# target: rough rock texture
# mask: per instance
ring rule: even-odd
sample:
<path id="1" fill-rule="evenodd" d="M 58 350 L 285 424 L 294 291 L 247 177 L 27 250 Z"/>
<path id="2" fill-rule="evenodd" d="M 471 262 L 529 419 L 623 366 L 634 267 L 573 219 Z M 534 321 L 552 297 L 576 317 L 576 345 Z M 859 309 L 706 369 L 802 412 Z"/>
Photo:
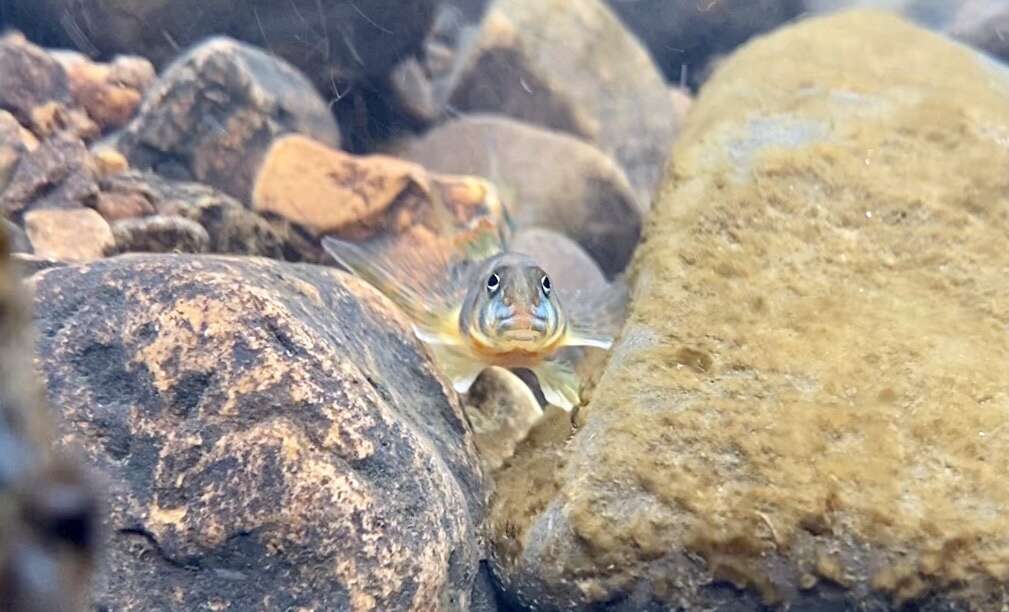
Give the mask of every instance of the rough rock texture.
<path id="1" fill-rule="evenodd" d="M 147 217 L 119 220 L 111 225 L 117 251 L 121 253 L 132 252 L 143 252 L 164 253 L 168 252 L 203 253 L 208 251 L 210 241 L 207 231 L 197 222 L 177 216 L 152 215 Z"/>
<path id="2" fill-rule="evenodd" d="M 313 76 L 320 88 L 332 88 L 333 82 L 383 74 L 399 59 L 420 42 L 431 22 L 435 0 L 369 0 L 365 2 L 318 2 L 314 0 L 256 0 L 248 2 L 229 0 L 116 0 L 112 2 L 80 2 L 76 0 L 9 0 L 10 7 L 5 11 L 13 23 L 36 39 L 60 46 L 74 45 L 81 51 L 109 56 L 118 53 L 131 53 L 149 58 L 160 66 L 174 58 L 179 49 L 215 34 L 225 34 L 269 50 Z"/>
<path id="3" fill-rule="evenodd" d="M 79 442 L 110 483 L 109 545 L 93 600 L 104 609 L 194 609 L 466 610 L 482 553 L 480 530 L 485 498 L 475 450 L 457 398 L 436 375 L 400 313 L 370 287 L 332 268 L 210 256 L 125 255 L 84 267 L 53 268 L 32 276 L 42 369 L 52 403 L 62 408 L 64 440 Z"/>
<path id="4" fill-rule="evenodd" d="M 528 432 L 543 414 L 540 404 L 530 388 L 524 381 L 508 370 L 495 367 L 486 369 L 481 373 L 465 397 L 465 404 L 469 420 L 473 428 L 475 442 L 484 466 L 490 470 L 497 470 L 512 456 L 518 443 L 524 439 Z"/>
<path id="5" fill-rule="evenodd" d="M 496 479 L 498 497 L 492 510 L 496 576 L 513 598 L 535 609 L 653 610 L 663 609 L 758 610 L 766 602 L 789 602 L 801 610 L 997 610 L 1009 599 L 1009 414 L 1009 314 L 1009 148 L 1009 72 L 970 50 L 881 13 L 859 12 L 805 22 L 748 44 L 727 60 L 697 98 L 632 268 L 634 299 L 628 321 L 572 440 L 561 423 L 544 422 Z"/>
<path id="6" fill-rule="evenodd" d="M 394 148 L 396 154 L 421 164 L 432 171 L 483 176 L 495 183 L 518 228 L 540 226 L 568 235 L 589 252 L 608 275 L 622 271 L 629 261 L 640 235 L 643 211 L 626 177 L 618 165 L 594 147 L 569 135 L 528 125 L 505 117 L 476 114 L 449 122 L 432 130 L 422 137 Z"/>
<path id="7" fill-rule="evenodd" d="M 98 259 L 114 251 L 116 245 L 114 237 L 108 222 L 92 209 L 80 208 L 76 209 L 41 209 L 28 212 L 24 217 L 24 229 L 31 243 L 34 253 L 42 257 L 69 262 L 86 262 Z"/>
<path id="8" fill-rule="evenodd" d="M 122 209 L 156 213 L 161 215 L 183 217 L 199 224 L 209 234 L 209 252 L 224 254 L 257 255 L 279 259 L 317 261 L 321 256 L 317 251 L 319 247 L 311 246 L 289 224 L 269 221 L 242 206 L 237 200 L 205 185 L 190 182 L 166 180 L 150 172 L 131 171 L 104 179 L 100 183 L 101 192 L 98 198 L 98 210 L 104 214 Z"/>
<path id="9" fill-rule="evenodd" d="M 680 82 L 685 75 L 688 84 L 695 86 L 701 84 L 697 77 L 712 57 L 730 51 L 753 36 L 773 29 L 799 15 L 803 7 L 803 0 L 727 0 L 694 2 L 690 1 L 644 0 L 609 0 L 608 4 L 627 26 L 647 47 L 660 68 L 671 82 Z"/>
<path id="10" fill-rule="evenodd" d="M 7 216 L 20 215 L 25 209 L 50 208 L 78 208 L 93 201 L 97 194 L 96 171 L 94 160 L 81 140 L 71 135 L 65 134 L 45 140 L 33 150 L 21 155 L 16 164 L 10 168 L 5 188 L 0 193 L 0 210 Z"/>
<path id="11" fill-rule="evenodd" d="M 67 103 L 71 101 L 67 76 L 62 66 L 42 49 L 26 41 L 23 36 L 12 33 L 5 33 L 0 38 L 0 109 L 10 112 L 24 125 L 31 123 L 33 110 L 49 102 Z"/>
<path id="12" fill-rule="evenodd" d="M 600 0 L 497 0 L 486 11 L 479 34 L 461 51 L 449 104 L 458 111 L 499 113 L 579 136 L 593 143 L 622 164 L 641 202 L 649 203 L 677 128 L 664 81 L 647 53 Z"/>
<path id="13" fill-rule="evenodd" d="M 166 69 L 144 99 L 137 116 L 110 141 L 126 156 L 132 168 L 151 169 L 169 178 L 204 182 L 246 202 L 261 159 L 275 138 L 286 132 L 303 132 L 330 146 L 339 146 L 339 130 L 325 103 L 304 76 L 291 66 L 259 49 L 222 37 L 215 37 L 187 51 Z"/>
<path id="14" fill-rule="evenodd" d="M 99 509 L 94 490 L 75 457 L 55 452 L 52 447 L 56 432 L 31 363 L 28 304 L 17 276 L 17 268 L 9 259 L 6 232 L 0 230 L 0 601 L 4 610 L 12 612 L 84 611 L 95 553 L 100 541 L 96 529 Z"/>

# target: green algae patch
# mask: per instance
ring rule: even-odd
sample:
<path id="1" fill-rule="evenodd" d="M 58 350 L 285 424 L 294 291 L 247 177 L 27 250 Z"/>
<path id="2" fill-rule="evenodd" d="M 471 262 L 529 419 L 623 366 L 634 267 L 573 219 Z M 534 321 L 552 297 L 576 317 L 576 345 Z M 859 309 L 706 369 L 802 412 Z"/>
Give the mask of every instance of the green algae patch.
<path id="1" fill-rule="evenodd" d="M 610 610 L 653 604 L 712 604 L 737 598 L 741 610 L 767 603 L 837 600 L 897 604 L 913 601 L 934 610 L 955 601 L 982 610 L 1007 601 L 1009 562 L 1009 76 L 971 51 L 879 12 L 853 12 L 797 24 L 750 43 L 722 64 L 692 108 L 633 264 L 634 299 L 626 328 L 555 472 L 553 497 L 512 523 L 512 547 L 498 550 L 497 574 L 549 609 L 606 604 Z M 502 473 L 512 484 L 498 495 L 492 514 L 496 525 L 524 500 L 518 462 Z"/>

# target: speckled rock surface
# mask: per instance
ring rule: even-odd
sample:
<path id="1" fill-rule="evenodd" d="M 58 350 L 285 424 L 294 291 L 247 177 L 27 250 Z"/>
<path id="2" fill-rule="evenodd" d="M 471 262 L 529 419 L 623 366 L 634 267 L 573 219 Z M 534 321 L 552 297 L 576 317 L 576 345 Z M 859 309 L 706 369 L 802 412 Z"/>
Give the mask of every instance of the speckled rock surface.
<path id="1" fill-rule="evenodd" d="M 8 257 L 9 245 L 6 232 L 0 229 L 0 606 L 10 612 L 84 611 L 99 539 L 96 528 L 100 509 L 93 484 L 81 468 L 77 457 L 52 449 L 56 432 L 49 407 L 44 403 L 42 389 L 32 367 L 29 301 L 17 277 L 20 272 Z"/>
<path id="2" fill-rule="evenodd" d="M 727 59 L 696 100 L 632 268 L 633 301 L 630 316 L 576 432 L 550 420 L 535 429 L 509 466 L 495 475 L 497 496 L 491 513 L 495 574 L 514 599 L 536 610 L 760 610 L 765 603 L 791 603 L 792 609 L 823 610 L 996 610 L 1009 599 L 1009 414 L 1009 350 L 1006 281 L 1009 276 L 1009 75 L 997 65 L 959 45 L 882 14 L 858 12 L 805 22 L 752 42 Z"/>
<path id="3" fill-rule="evenodd" d="M 133 169 L 151 169 L 168 178 L 201 181 L 247 203 L 258 165 L 274 138 L 289 132 L 305 133 L 330 146 L 340 146 L 339 130 L 326 104 L 307 79 L 292 66 L 260 49 L 223 37 L 214 37 L 186 51 L 167 67 L 145 97 L 135 118 L 109 141 L 127 157 Z"/>
<path id="4" fill-rule="evenodd" d="M 441 125 L 416 140 L 403 143 L 394 150 L 395 154 L 414 161 L 433 171 L 482 176 L 495 183 L 518 228 L 537 226 L 557 231 L 572 238 L 593 256 L 606 273 L 612 275 L 626 268 L 640 235 L 643 209 L 620 166 L 593 146 L 567 134 L 530 125 L 506 117 L 490 115 L 471 115 Z"/>
<path id="5" fill-rule="evenodd" d="M 538 125 L 573 134 L 593 143 L 622 165 L 641 203 L 649 204 L 677 128 L 664 81 L 648 53 L 601 0 L 497 0 L 488 7 L 478 33 L 460 51 L 448 103 L 455 109 L 467 113 L 500 113 Z"/>
<path id="6" fill-rule="evenodd" d="M 137 252 L 168 253 L 172 252 L 191 253 L 208 253 L 210 240 L 207 231 L 197 222 L 178 216 L 151 215 L 144 217 L 120 220 L 110 224 L 115 241 L 115 253 Z"/>
<path id="7" fill-rule="evenodd" d="M 33 275 L 39 362 L 53 404 L 62 408 L 64 440 L 79 443 L 110 483 L 108 528 L 113 535 L 94 595 L 94 605 L 116 610 L 221 608 L 225 609 L 466 610 L 482 553 L 480 530 L 485 496 L 474 446 L 457 399 L 435 375 L 403 319 L 384 298 L 356 279 L 330 268 L 214 256 L 127 255 L 83 267 L 55 268 Z"/>

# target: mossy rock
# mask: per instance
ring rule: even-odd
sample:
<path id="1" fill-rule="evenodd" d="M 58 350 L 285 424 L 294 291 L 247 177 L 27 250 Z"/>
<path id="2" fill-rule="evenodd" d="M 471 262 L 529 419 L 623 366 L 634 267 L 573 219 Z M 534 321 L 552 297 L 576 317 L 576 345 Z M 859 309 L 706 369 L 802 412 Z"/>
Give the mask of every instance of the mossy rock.
<path id="1" fill-rule="evenodd" d="M 492 510 L 495 576 L 517 603 L 536 609 L 651 610 L 672 609 L 756 610 L 767 604 L 791 604 L 793 610 L 887 609 L 907 604 L 922 610 L 999 609 L 1009 597 L 1009 414 L 1009 293 L 1009 147 L 1009 74 L 996 64 L 955 43 L 880 12 L 852 12 L 799 23 L 743 46 L 719 68 L 692 108 L 632 267 L 634 301 L 628 321 L 572 440 L 568 428 L 546 424 L 496 477 L 498 496 Z"/>

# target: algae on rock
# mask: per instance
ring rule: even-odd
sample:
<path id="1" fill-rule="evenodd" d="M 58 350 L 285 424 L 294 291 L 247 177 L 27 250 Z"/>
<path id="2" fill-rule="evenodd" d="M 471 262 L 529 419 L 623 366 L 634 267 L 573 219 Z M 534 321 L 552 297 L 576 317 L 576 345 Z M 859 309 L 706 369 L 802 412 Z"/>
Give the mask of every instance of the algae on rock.
<path id="1" fill-rule="evenodd" d="M 587 409 L 584 424 L 569 443 L 538 432 L 497 477 L 498 493 L 492 512 L 498 578 L 520 603 L 543 609 L 650 609 L 674 604 L 738 610 L 774 603 L 886 606 L 915 599 L 923 609 L 993 609 L 1009 599 L 1009 337 L 1009 172 L 1009 74 L 977 53 L 882 13 L 859 11 L 799 23 L 747 44 L 721 65 L 696 102 L 675 151 L 632 268 L 634 296 L 629 319 Z"/>

